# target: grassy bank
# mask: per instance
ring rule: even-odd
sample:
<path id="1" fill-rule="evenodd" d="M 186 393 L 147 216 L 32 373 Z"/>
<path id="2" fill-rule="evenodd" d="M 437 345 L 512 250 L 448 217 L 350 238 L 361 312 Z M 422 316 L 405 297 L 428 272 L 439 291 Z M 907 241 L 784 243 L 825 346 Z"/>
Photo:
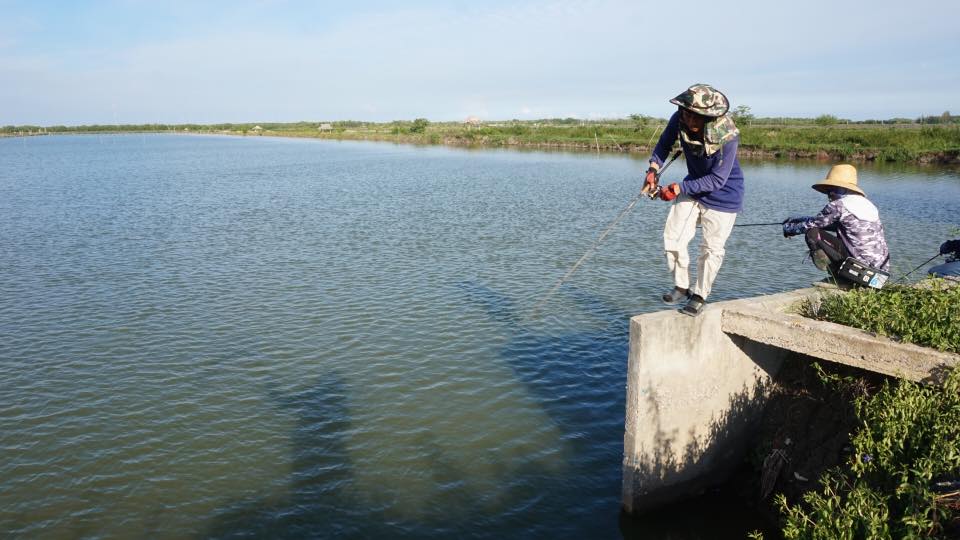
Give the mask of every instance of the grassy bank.
<path id="1" fill-rule="evenodd" d="M 845 446 L 847 457 L 845 462 L 824 472 L 819 479 L 819 486 L 806 492 L 800 499 L 791 501 L 784 495 L 777 496 L 777 504 L 783 517 L 783 536 L 788 539 L 846 539 L 957 538 L 960 533 L 960 371 L 950 372 L 940 386 L 924 385 L 907 381 L 886 382 L 875 392 L 857 378 L 830 376 L 821 371 L 821 379 L 834 393 L 852 395 L 857 425 Z"/>
<path id="2" fill-rule="evenodd" d="M 880 290 L 863 288 L 851 290 L 845 294 L 825 296 L 819 303 L 806 303 L 801 312 L 808 317 L 825 320 L 879 334 L 904 342 L 930 347 L 947 352 L 960 353 L 960 287 L 950 287 L 942 280 L 932 280 L 929 287 L 890 286 Z"/>
<path id="3" fill-rule="evenodd" d="M 641 121 L 625 119 L 621 120 L 585 121 L 569 119 L 493 122 L 470 125 L 456 122 L 432 123 L 424 119 L 383 123 L 345 121 L 328 123 L 312 122 L 244 124 L 159 124 L 71 126 L 7 126 L 0 129 L 0 134 L 134 132 L 214 133 L 253 136 L 257 135 L 303 137 L 343 140 L 372 140 L 419 144 L 501 147 L 553 148 L 615 152 L 649 153 L 665 123 L 663 119 L 646 118 Z M 858 161 L 960 163 L 960 124 L 924 125 L 913 123 L 889 124 L 818 124 L 815 119 L 792 119 L 781 123 L 761 122 L 741 123 L 741 152 L 742 156 Z"/>
<path id="4" fill-rule="evenodd" d="M 817 482 L 803 488 L 805 480 L 783 483 L 775 502 L 781 516 L 783 537 L 790 539 L 829 539 L 960 538 L 960 370 L 945 371 L 938 384 L 922 384 L 893 379 L 877 380 L 874 374 L 827 372 L 814 364 L 819 382 L 806 380 L 780 407 L 768 422 L 769 447 L 786 448 L 790 453 L 790 468 L 807 471 L 824 462 Z M 944 281 L 932 281 L 927 287 L 889 287 L 882 290 L 862 289 L 824 297 L 821 302 L 807 304 L 801 309 L 805 315 L 874 332 L 897 339 L 950 352 L 960 352 L 960 287 L 949 288 Z M 830 455 L 844 456 L 830 465 Z"/>

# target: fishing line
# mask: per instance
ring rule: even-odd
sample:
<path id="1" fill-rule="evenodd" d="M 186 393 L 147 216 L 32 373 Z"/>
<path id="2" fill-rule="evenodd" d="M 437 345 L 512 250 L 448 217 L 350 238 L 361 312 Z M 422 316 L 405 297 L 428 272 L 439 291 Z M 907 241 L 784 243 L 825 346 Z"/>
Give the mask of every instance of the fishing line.
<path id="1" fill-rule="evenodd" d="M 567 280 L 571 277 L 582 263 L 595 251 L 599 244 L 603 241 L 616 225 L 625 215 L 629 213 L 639 200 L 644 197 L 651 197 L 644 191 L 640 191 L 606 228 L 583 255 L 542 299 L 534 306 L 531 316 L 535 317 L 542 306 L 563 284 Z M 678 150 L 671 158 L 656 174 L 658 180 L 665 170 L 675 161 L 682 151 Z"/>
<path id="2" fill-rule="evenodd" d="M 905 279 L 910 275 L 936 258 L 940 256 L 939 252 L 938 254 L 925 261 L 915 268 L 897 280 L 893 284 L 899 283 Z"/>

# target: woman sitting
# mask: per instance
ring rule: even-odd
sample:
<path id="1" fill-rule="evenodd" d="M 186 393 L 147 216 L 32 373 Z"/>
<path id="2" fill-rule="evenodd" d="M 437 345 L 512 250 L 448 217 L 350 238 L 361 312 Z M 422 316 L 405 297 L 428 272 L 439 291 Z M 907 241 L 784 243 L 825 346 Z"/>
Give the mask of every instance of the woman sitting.
<path id="1" fill-rule="evenodd" d="M 830 202 L 814 217 L 793 217 L 783 221 L 783 233 L 785 237 L 803 234 L 815 265 L 820 269 L 828 272 L 836 278 L 840 267 L 847 258 L 851 257 L 870 267 L 887 272 L 890 264 L 890 256 L 878 210 L 865 196 L 864 192 L 857 186 L 857 171 L 852 165 L 840 164 L 832 167 L 824 180 L 812 186 L 816 190 L 827 195 Z"/>

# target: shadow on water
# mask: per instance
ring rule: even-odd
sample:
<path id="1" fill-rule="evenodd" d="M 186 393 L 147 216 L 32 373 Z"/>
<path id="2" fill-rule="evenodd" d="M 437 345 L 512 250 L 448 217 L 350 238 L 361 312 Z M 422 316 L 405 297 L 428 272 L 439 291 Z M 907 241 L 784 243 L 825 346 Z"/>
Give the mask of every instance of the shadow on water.
<path id="1" fill-rule="evenodd" d="M 433 514 L 421 521 L 404 520 L 388 513 L 389 501 L 378 507 L 366 497 L 357 496 L 356 471 L 350 457 L 346 434 L 350 432 L 352 420 L 348 408 L 348 387 L 338 376 L 330 374 L 329 378 L 316 380 L 307 390 L 290 394 L 271 393 L 270 397 L 277 408 L 295 418 L 296 424 L 291 435 L 292 456 L 291 473 L 287 481 L 288 494 L 275 500 L 260 498 L 238 501 L 215 518 L 213 526 L 206 531 L 203 538 L 248 538 L 281 539 L 320 538 L 447 538 L 455 536 L 496 537 L 490 530 L 520 530 L 515 526 L 488 519 L 482 528 L 472 530 L 476 525 L 459 517 L 445 520 Z M 435 476 L 457 477 L 459 473 L 452 468 L 441 447 L 428 436 L 422 442 L 418 451 L 430 460 L 430 472 Z M 425 503 L 441 509 L 445 506 L 468 509 L 471 501 L 459 495 L 444 494 L 442 501 L 438 497 Z"/>
<path id="2" fill-rule="evenodd" d="M 620 514 L 621 472 L 629 318 L 596 298 L 572 287 L 563 290 L 576 304 L 601 322 L 594 331 L 549 335 L 536 332 L 524 319 L 510 298 L 478 283 L 462 283 L 459 287 L 466 300 L 483 309 L 489 318 L 504 326 L 511 338 L 498 353 L 559 429 L 568 464 L 562 473 L 550 472 L 533 463 L 513 471 L 504 499 L 511 502 L 510 507 L 493 512 L 478 508 L 473 513 L 470 500 L 457 497 L 428 501 L 438 507 L 421 521 L 405 521 L 352 495 L 355 476 L 344 434 L 350 432 L 347 387 L 336 375 L 315 381 L 308 390 L 288 395 L 271 395 L 277 406 L 297 419 L 292 435 L 293 459 L 288 496 L 276 501 L 262 499 L 239 501 L 216 518 L 207 538 L 286 538 L 449 537 L 496 538 L 521 536 L 532 538 L 659 538 L 682 539 L 717 538 L 717 519 L 729 522 L 735 517 L 726 496 L 722 502 L 691 503 L 638 520 L 624 520 Z M 457 471 L 443 471 L 445 461 L 441 447 L 431 450 L 428 439 L 422 449 L 437 475 L 457 475 Z M 443 507 L 453 508 L 446 519 Z"/>
<path id="3" fill-rule="evenodd" d="M 483 306 L 490 317 L 510 327 L 512 338 L 500 353 L 559 427 L 573 448 L 573 457 L 563 496 L 553 497 L 549 491 L 545 503 L 551 505 L 564 516 L 565 523 L 557 527 L 588 536 L 622 536 L 630 538 L 690 540 L 745 537 L 747 532 L 758 528 L 776 539 L 766 522 L 727 487 L 712 489 L 695 499 L 669 505 L 649 514 L 633 517 L 619 514 L 629 323 L 629 314 L 618 311 L 600 299 L 575 288 L 567 287 L 562 290 L 581 309 L 601 321 L 600 327 L 592 332 L 576 332 L 553 336 L 538 334 L 524 324 L 511 300 L 485 287 L 474 284 L 462 284 L 470 302 Z M 767 389 L 760 385 L 751 390 L 745 387 L 731 398 L 728 412 L 713 422 L 705 433 L 683 447 L 680 460 L 673 460 L 672 438 L 665 436 L 660 439 L 661 447 L 652 461 L 643 465 L 649 474 L 666 474 L 714 458 L 707 451 L 715 441 L 726 440 L 737 430 L 742 429 L 747 418 L 754 415 Z M 600 505 L 581 510 L 579 503 L 584 500 L 600 501 Z M 766 372 L 775 371 L 774 365 L 760 365 Z M 757 344 L 737 343 L 748 348 Z"/>
<path id="4" fill-rule="evenodd" d="M 580 306 L 604 321 L 602 330 L 558 336 L 538 335 L 524 323 L 520 314 L 508 297 L 476 283 L 464 283 L 459 287 L 468 301 L 483 308 L 491 319 L 503 325 L 511 337 L 499 354 L 559 428 L 570 462 L 563 473 L 552 473 L 533 463 L 513 470 L 504 499 L 512 502 L 511 507 L 492 513 L 479 508 L 476 514 L 453 511 L 445 522 L 435 510 L 422 523 L 401 522 L 351 495 L 354 474 L 344 434 L 350 430 L 347 387 L 337 376 L 315 381 L 308 390 L 290 395 L 271 395 L 276 406 L 296 418 L 296 426 L 292 434 L 293 460 L 288 496 L 279 501 L 255 500 L 239 501 L 216 519 L 207 536 L 218 538 L 389 537 L 497 537 L 521 535 L 528 537 L 582 537 L 587 533 L 599 533 L 599 537 L 618 537 L 617 526 L 624 403 L 623 386 L 627 345 L 627 317 L 574 290 L 570 293 Z M 431 466 L 439 476 L 456 475 L 456 471 L 443 472 L 445 460 L 439 447 L 431 451 L 429 441 L 424 441 L 423 455 L 432 456 Z M 471 508 L 470 500 L 431 501 L 432 504 Z M 588 505 L 584 501 L 602 501 L 602 505 Z"/>
<path id="5" fill-rule="evenodd" d="M 287 538 L 342 537 L 359 534 L 364 522 L 375 523 L 368 509 L 363 509 L 350 500 L 346 490 L 354 476 L 348 453 L 342 435 L 349 427 L 350 420 L 346 404 L 346 387 L 338 377 L 332 375 L 327 379 L 318 380 L 309 389 L 288 395 L 271 394 L 274 403 L 282 410 L 293 415 L 298 420 L 291 436 L 294 452 L 288 497 L 278 501 L 256 500 L 238 502 L 215 519 L 216 523 L 205 536 L 215 538 Z"/>
<path id="6" fill-rule="evenodd" d="M 579 307 L 601 322 L 598 329 L 587 332 L 574 332 L 557 335 L 538 333 L 526 323 L 523 316 L 508 297 L 476 283 L 461 283 L 461 287 L 468 301 L 483 308 L 490 317 L 509 330 L 510 340 L 499 352 L 500 356 L 550 416 L 574 451 L 572 463 L 578 470 L 570 471 L 570 477 L 590 477 L 589 485 L 575 487 L 595 492 L 591 496 L 604 496 L 615 502 L 619 484 L 619 467 L 611 474 L 607 474 L 609 460 L 619 463 L 622 446 L 625 394 L 623 390 L 626 372 L 628 317 L 593 297 L 571 287 L 563 290 Z M 599 516 L 594 515 L 590 517 L 595 524 Z"/>
<path id="7" fill-rule="evenodd" d="M 568 285 L 561 290 L 577 307 L 602 323 L 593 331 L 548 336 L 527 326 L 511 299 L 477 283 L 460 284 L 468 300 L 483 307 L 490 317 L 510 328 L 511 340 L 499 353 L 560 428 L 574 453 L 565 479 L 556 486 L 544 485 L 542 505 L 563 516 L 562 521 L 556 521 L 553 536 L 612 537 L 683 540 L 743 538 L 752 530 L 760 530 L 770 538 L 780 537 L 776 529 L 727 484 L 707 491 L 693 500 L 682 501 L 634 518 L 620 513 L 627 360 L 630 313 L 620 312 L 598 297 Z M 665 457 L 673 453 L 671 437 L 660 438 L 661 447 L 652 461 L 641 465 L 648 474 L 671 474 L 680 469 L 718 458 L 710 453 L 713 443 L 741 435 L 764 401 L 768 388 L 760 382 L 749 389 L 746 384 L 730 400 L 726 413 L 712 422 L 706 432 L 685 445 L 678 461 Z M 774 355 L 755 350 L 767 346 L 735 337 L 735 344 L 760 362 L 758 366 L 767 373 L 774 373 L 780 367 Z M 718 471 L 717 484 L 731 472 L 729 467 Z M 583 506 L 582 501 L 599 501 L 593 506 Z"/>
<path id="8" fill-rule="evenodd" d="M 575 442 L 592 446 L 598 441 L 615 440 L 621 444 L 625 397 L 623 390 L 626 372 L 628 317 L 578 290 L 571 288 L 566 291 L 579 307 L 601 321 L 601 327 L 591 332 L 576 332 L 559 335 L 539 334 L 526 324 L 510 299 L 488 288 L 474 284 L 461 284 L 469 301 L 484 308 L 490 317 L 510 330 L 511 339 L 498 353 L 540 403 L 566 436 Z"/>

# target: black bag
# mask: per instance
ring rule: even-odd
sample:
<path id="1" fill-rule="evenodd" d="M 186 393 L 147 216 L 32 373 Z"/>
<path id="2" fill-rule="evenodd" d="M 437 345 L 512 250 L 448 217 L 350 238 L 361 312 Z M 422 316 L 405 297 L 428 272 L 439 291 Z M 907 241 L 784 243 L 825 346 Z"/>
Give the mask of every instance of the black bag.
<path id="1" fill-rule="evenodd" d="M 879 269 L 870 266 L 852 257 L 848 257 L 840 266 L 837 273 L 837 277 L 841 277 L 858 285 L 877 289 L 881 289 L 889 278 L 890 274 Z"/>

